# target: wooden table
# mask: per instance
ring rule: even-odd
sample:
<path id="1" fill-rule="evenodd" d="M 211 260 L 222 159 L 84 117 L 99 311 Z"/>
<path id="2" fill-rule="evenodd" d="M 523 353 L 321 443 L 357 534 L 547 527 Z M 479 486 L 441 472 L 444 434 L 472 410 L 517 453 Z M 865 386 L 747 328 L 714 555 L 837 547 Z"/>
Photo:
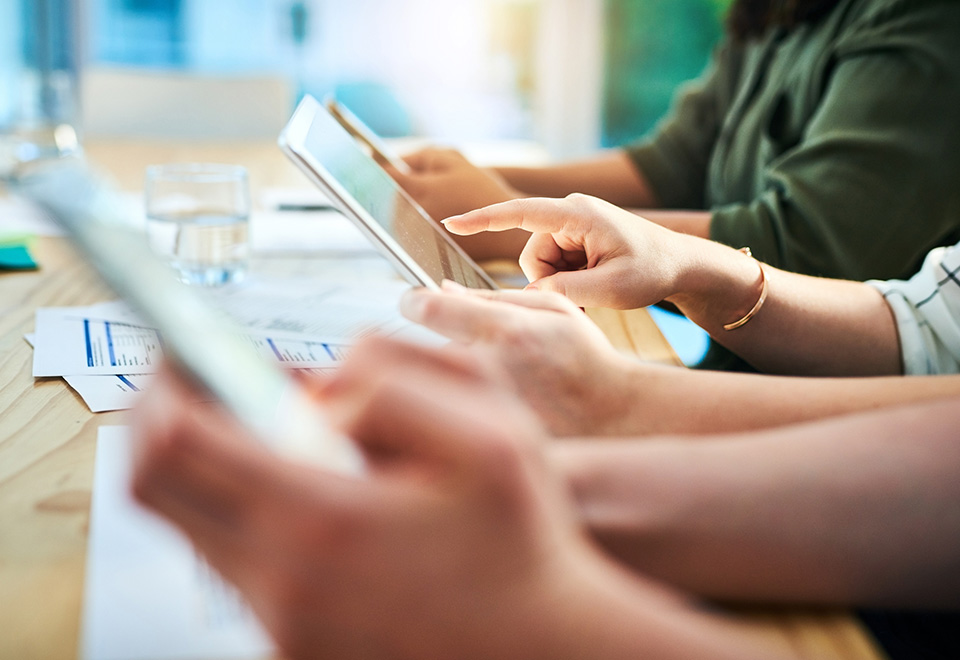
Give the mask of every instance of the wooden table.
<path id="1" fill-rule="evenodd" d="M 91 414 L 76 394 L 60 379 L 33 379 L 32 350 L 22 337 L 33 330 L 36 307 L 86 305 L 114 297 L 61 239 L 41 238 L 32 247 L 42 268 L 39 272 L 0 275 L 0 658 L 14 660 L 74 658 L 77 650 L 96 434 L 99 425 L 124 424 L 124 413 Z M 197 160 L 247 165 L 254 190 L 267 186 L 303 186 L 308 184 L 273 145 L 260 143 L 219 145 L 108 142 L 88 146 L 90 160 L 110 172 L 123 189 L 140 190 L 146 164 Z M 798 657 L 876 659 L 880 657 L 859 624 L 844 612 L 782 612 L 746 616 L 743 622 L 759 636 L 780 639 L 785 647 L 796 649 Z M 676 364 L 677 359 L 645 311 L 625 313 L 591 309 L 591 315 L 619 348 L 649 359 Z"/>

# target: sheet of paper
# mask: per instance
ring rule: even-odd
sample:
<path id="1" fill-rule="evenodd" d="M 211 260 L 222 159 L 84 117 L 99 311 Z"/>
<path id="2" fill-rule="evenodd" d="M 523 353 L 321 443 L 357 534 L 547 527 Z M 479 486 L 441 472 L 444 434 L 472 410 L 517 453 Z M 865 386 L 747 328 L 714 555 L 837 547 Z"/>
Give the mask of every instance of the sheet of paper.
<path id="1" fill-rule="evenodd" d="M 355 339 L 374 334 L 409 338 L 413 341 L 438 342 L 437 336 L 405 319 L 399 312 L 399 299 L 410 286 L 399 280 L 388 280 L 356 286 L 336 282 L 327 284 L 291 278 L 283 281 L 252 281 L 239 286 L 210 291 L 211 300 L 249 331 L 277 336 L 292 332 L 296 336 L 344 337 Z"/>
<path id="2" fill-rule="evenodd" d="M 130 409 L 134 406 L 142 391 L 148 387 L 154 376 L 148 374 L 138 375 L 69 376 L 63 378 L 77 393 L 93 413 Z M 31 333 L 23 337 L 31 346 L 35 346 L 35 335 Z"/>
<path id="3" fill-rule="evenodd" d="M 252 213 L 250 224 L 250 246 L 255 253 L 307 253 L 379 257 L 377 250 L 352 222 L 337 211 L 329 210 L 308 211 L 265 211 Z"/>
<path id="4" fill-rule="evenodd" d="M 148 388 L 153 379 L 153 375 L 148 374 L 140 375 L 106 375 L 84 376 L 65 376 L 64 379 L 68 384 L 83 400 L 90 410 L 94 413 L 129 409 L 135 406 L 143 391 Z"/>
<path id="5" fill-rule="evenodd" d="M 85 375 L 121 375 L 133 373 L 151 373 L 155 370 L 161 356 L 161 344 L 156 330 L 110 321 L 99 320 L 77 315 L 80 311 L 73 308 L 40 308 L 36 312 L 33 376 L 38 377 Z"/>
<path id="6" fill-rule="evenodd" d="M 79 376 L 143 374 L 155 373 L 162 356 L 162 342 L 157 330 L 99 318 L 96 308 L 92 316 L 86 308 L 40 308 L 36 313 L 33 371 L 34 377 Z M 307 338 L 285 334 L 278 336 L 265 332 L 245 334 L 246 338 L 265 358 L 275 360 L 288 368 L 315 368 L 335 366 L 343 359 L 350 341 L 339 339 Z"/>
<path id="7" fill-rule="evenodd" d="M 261 658 L 270 656 L 274 647 L 257 620 L 232 587 L 220 579 L 195 553 L 187 540 L 173 526 L 139 506 L 129 493 L 131 444 L 125 427 L 101 427 L 98 437 L 89 536 L 80 651 L 84 660 L 177 660 Z"/>

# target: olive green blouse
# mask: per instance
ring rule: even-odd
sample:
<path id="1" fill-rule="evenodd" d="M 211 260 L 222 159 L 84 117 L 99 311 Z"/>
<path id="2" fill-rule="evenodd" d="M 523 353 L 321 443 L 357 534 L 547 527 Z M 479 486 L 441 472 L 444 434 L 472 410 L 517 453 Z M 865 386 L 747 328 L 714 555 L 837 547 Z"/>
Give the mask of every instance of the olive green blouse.
<path id="1" fill-rule="evenodd" d="M 711 209 L 710 238 L 735 247 L 748 246 L 759 259 L 787 270 L 855 280 L 905 278 L 917 271 L 925 254 L 933 247 L 960 242 L 960 0 L 841 0 L 836 9 L 821 22 L 789 31 L 778 29 L 743 45 L 721 44 L 705 74 L 680 93 L 673 111 L 648 138 L 626 149 L 666 208 Z"/>

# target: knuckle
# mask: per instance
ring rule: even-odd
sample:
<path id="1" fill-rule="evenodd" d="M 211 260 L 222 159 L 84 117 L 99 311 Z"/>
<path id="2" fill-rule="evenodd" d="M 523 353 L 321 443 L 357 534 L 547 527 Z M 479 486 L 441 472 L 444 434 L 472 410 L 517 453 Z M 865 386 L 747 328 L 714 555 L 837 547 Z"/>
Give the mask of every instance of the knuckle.
<path id="1" fill-rule="evenodd" d="M 597 199 L 583 193 L 576 192 L 568 195 L 565 199 L 571 205 L 578 208 L 591 208 L 595 203 Z"/>
<path id="2" fill-rule="evenodd" d="M 532 331 L 526 326 L 511 319 L 502 321 L 491 325 L 491 340 L 503 346 L 512 353 L 525 354 L 528 349 L 535 348 L 539 342 Z"/>
<path id="3" fill-rule="evenodd" d="M 541 291 L 541 294 L 544 301 L 559 310 L 566 311 L 579 310 L 572 302 L 572 301 L 560 292 L 554 289 Z"/>
<path id="4" fill-rule="evenodd" d="M 564 282 L 561 278 L 555 277 L 551 277 L 543 280 L 539 285 L 539 290 L 547 294 L 555 296 L 559 298 L 566 299 L 566 292 L 567 290 Z"/>
<path id="5" fill-rule="evenodd" d="M 422 297 L 420 310 L 421 314 L 420 322 L 428 327 L 432 327 L 442 320 L 445 310 L 444 300 L 439 296 L 432 295 Z"/>

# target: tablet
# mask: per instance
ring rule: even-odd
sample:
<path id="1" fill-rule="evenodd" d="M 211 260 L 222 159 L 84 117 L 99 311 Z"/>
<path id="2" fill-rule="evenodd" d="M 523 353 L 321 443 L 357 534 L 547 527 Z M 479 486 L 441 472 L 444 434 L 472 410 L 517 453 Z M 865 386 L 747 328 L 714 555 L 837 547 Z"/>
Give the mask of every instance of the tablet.
<path id="1" fill-rule="evenodd" d="M 46 165 L 14 183 L 14 190 L 40 205 L 67 233 L 112 288 L 133 307 L 148 324 L 159 331 L 165 355 L 214 396 L 257 437 L 281 453 L 344 473 L 357 474 L 363 471 L 363 456 L 353 442 L 328 426 L 320 408 L 294 380 L 278 366 L 265 361 L 242 336 L 242 330 L 212 308 L 193 288 L 179 282 L 170 266 L 152 252 L 144 234 L 128 227 L 114 192 L 79 162 Z"/>
<path id="2" fill-rule="evenodd" d="M 333 97 L 328 95 L 324 100 L 323 104 L 332 116 L 340 123 L 343 128 L 365 147 L 369 154 L 379 163 L 384 166 L 389 165 L 404 174 L 410 174 L 412 170 L 407 163 L 391 151 L 382 140 L 353 113 Z"/>
<path id="3" fill-rule="evenodd" d="M 444 228 L 428 216 L 425 212 L 355 140 L 315 98 L 306 95 L 279 137 L 279 145 L 288 156 L 372 242 L 412 284 L 438 290 L 442 279 L 449 279 L 469 288 L 496 289 L 496 284 L 454 241 Z"/>

